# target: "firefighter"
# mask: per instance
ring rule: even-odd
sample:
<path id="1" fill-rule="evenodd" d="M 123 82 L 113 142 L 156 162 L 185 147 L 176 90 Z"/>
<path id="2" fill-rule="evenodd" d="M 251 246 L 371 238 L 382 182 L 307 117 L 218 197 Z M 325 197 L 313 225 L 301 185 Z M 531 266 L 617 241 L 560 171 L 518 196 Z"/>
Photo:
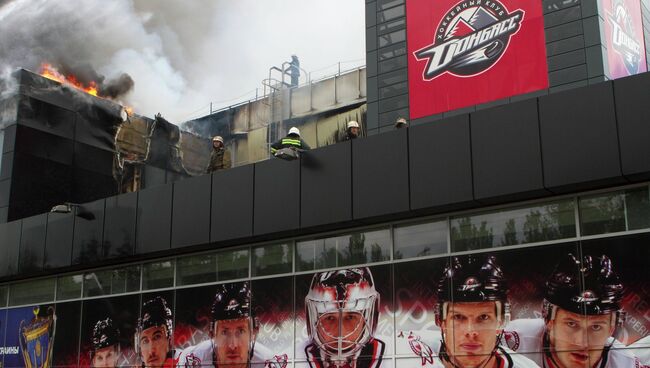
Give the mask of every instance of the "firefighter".
<path id="1" fill-rule="evenodd" d="M 222 137 L 217 135 L 212 138 L 212 145 L 213 149 L 212 151 L 209 165 L 207 169 L 207 173 L 211 173 L 218 170 L 227 169 L 231 168 L 231 156 L 230 152 L 224 145 L 224 141 Z"/>
<path id="2" fill-rule="evenodd" d="M 349 121 L 346 126 L 346 129 L 345 134 L 343 140 L 346 141 L 358 138 L 360 135 L 360 127 L 358 122 L 353 120 L 354 121 Z"/>
<path id="3" fill-rule="evenodd" d="M 93 349 L 90 355 L 91 363 L 91 367 L 105 367 L 109 368 L 116 367 L 117 365 L 120 349 L 119 337 L 120 335 L 119 329 L 115 327 L 111 318 L 105 318 L 107 319 L 97 321 L 94 327 L 92 335 L 92 343 Z"/>
<path id="4" fill-rule="evenodd" d="M 291 127 L 287 135 L 287 136 L 276 142 L 271 145 L 271 153 L 275 156 L 279 151 L 287 148 L 297 150 L 309 150 L 310 148 L 308 144 L 301 138 L 299 129 L 295 127 Z"/>
<path id="5" fill-rule="evenodd" d="M 408 126 L 406 119 L 402 117 L 400 117 L 396 120 L 395 124 L 395 128 L 398 129 L 409 127 Z"/>

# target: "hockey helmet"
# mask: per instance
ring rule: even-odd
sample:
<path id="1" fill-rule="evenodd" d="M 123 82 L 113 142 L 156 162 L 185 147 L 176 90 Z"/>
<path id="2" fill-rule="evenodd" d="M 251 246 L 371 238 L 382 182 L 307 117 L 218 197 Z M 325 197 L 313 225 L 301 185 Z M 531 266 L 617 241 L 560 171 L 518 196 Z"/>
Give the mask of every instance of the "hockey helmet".
<path id="1" fill-rule="evenodd" d="M 145 330 L 152 327 L 159 327 L 164 326 L 166 329 L 166 336 L 168 340 L 169 346 L 171 349 L 171 345 L 173 333 L 172 312 L 164 298 L 160 296 L 157 296 L 143 303 L 141 312 L 141 316 L 138 320 L 136 334 L 136 347 L 139 347 L 139 341 L 140 337 Z"/>
<path id="2" fill-rule="evenodd" d="M 120 331 L 113 323 L 112 318 L 108 318 L 101 320 L 97 321 L 93 329 L 92 334 L 92 339 L 93 353 L 98 350 L 115 345 L 119 348 Z M 92 353 L 91 356 L 92 359 Z"/>

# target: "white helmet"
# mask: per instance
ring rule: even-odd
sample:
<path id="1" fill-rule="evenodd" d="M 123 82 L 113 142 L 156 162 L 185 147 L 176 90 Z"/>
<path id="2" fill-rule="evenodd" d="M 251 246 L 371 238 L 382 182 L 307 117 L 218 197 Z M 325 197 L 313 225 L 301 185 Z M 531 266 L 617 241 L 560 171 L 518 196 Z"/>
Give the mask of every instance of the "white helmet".
<path id="1" fill-rule="evenodd" d="M 294 134 L 298 136 L 300 136 L 300 132 L 299 129 L 295 127 L 291 127 L 289 130 L 288 135 Z"/>
<path id="2" fill-rule="evenodd" d="M 222 143 L 223 145 L 224 141 L 222 137 L 217 135 L 212 138 L 212 141 L 215 142 L 217 141 Z"/>
<path id="3" fill-rule="evenodd" d="M 312 340 L 335 366 L 341 366 L 357 357 L 361 350 L 373 337 L 378 321 L 380 296 L 375 287 L 372 275 L 367 267 L 360 267 L 341 270 L 316 273 L 312 280 L 309 292 L 305 299 L 307 331 Z M 352 316 L 356 316 L 355 326 L 344 326 L 340 321 Z"/>
<path id="4" fill-rule="evenodd" d="M 359 125 L 357 121 L 352 120 L 347 123 L 346 129 L 355 128 L 359 128 Z"/>

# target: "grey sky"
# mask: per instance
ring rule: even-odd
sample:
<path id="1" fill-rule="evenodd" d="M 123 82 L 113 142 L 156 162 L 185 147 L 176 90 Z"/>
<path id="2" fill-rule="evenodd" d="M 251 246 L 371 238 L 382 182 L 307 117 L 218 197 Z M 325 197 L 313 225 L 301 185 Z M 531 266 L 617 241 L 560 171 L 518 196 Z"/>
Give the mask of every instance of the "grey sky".
<path id="1" fill-rule="evenodd" d="M 55 59 L 70 65 L 88 65 L 108 79 L 126 71 L 135 81 L 135 89 L 122 99 L 125 104 L 132 105 L 137 113 L 150 116 L 158 112 L 177 123 L 209 112 L 210 101 L 218 108 L 255 96 L 255 88 L 261 88 L 270 66 L 279 66 L 293 54 L 300 56 L 301 66 L 319 77 L 336 71 L 336 63 L 344 61 L 343 68 L 364 64 L 365 52 L 364 0 L 118 0 L 82 0 L 78 1 L 48 0 L 6 0 L 0 3 L 0 72 L 23 67 L 34 70 L 45 60 Z"/>

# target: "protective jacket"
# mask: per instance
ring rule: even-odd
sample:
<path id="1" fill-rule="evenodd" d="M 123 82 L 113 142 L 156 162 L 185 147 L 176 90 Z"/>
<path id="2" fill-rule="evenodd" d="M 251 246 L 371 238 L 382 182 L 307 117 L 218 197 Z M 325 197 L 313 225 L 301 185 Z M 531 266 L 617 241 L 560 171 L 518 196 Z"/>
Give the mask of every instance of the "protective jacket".
<path id="1" fill-rule="evenodd" d="M 209 165 L 207 169 L 207 174 L 218 170 L 227 169 L 231 167 L 231 158 L 230 151 L 224 147 L 220 149 L 213 149 L 212 151 Z"/>
<path id="2" fill-rule="evenodd" d="M 298 136 L 292 135 L 288 135 L 280 140 L 275 142 L 271 145 L 271 154 L 274 154 L 280 149 L 293 147 L 299 149 L 305 150 L 309 150 L 310 148 L 308 144 Z"/>

